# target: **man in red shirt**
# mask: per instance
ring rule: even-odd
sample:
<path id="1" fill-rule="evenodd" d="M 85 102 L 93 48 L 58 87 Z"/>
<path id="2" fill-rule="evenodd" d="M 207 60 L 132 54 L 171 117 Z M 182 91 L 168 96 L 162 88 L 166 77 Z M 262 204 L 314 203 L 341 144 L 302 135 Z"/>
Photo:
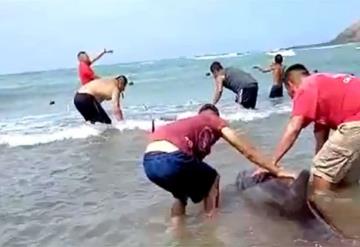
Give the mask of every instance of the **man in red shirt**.
<path id="1" fill-rule="evenodd" d="M 143 163 L 144 169 L 147 176 L 151 181 L 160 187 L 170 192 L 174 196 L 175 200 L 171 210 L 171 215 L 174 226 L 179 224 L 184 214 L 188 198 L 197 203 L 204 201 L 204 208 L 208 216 L 212 216 L 218 206 L 219 186 L 219 176 L 216 170 L 202 161 L 211 152 L 211 148 L 221 137 L 252 162 L 278 176 L 292 177 L 293 176 L 275 166 L 268 161 L 243 137 L 238 136 L 219 115 L 218 109 L 213 104 L 206 104 L 200 110 L 197 116 L 179 120 L 158 129 L 151 135 L 151 141 L 145 152 Z"/>
<path id="2" fill-rule="evenodd" d="M 91 67 L 91 65 L 98 60 L 104 55 L 109 53 L 113 53 L 113 51 L 104 49 L 104 51 L 100 53 L 97 57 L 92 60 L 90 58 L 86 52 L 84 51 L 80 51 L 77 56 L 79 61 L 79 64 L 78 71 L 81 84 L 84 85 L 91 81 L 95 79 L 99 79 L 100 77 L 95 74 L 95 73 Z"/>
<path id="3" fill-rule="evenodd" d="M 274 164 L 277 164 L 293 145 L 302 130 L 312 122 L 314 123 L 314 133 L 316 141 L 315 154 L 313 161 L 312 172 L 314 176 L 313 181 L 313 186 L 314 192 L 330 190 L 334 190 L 342 186 L 357 182 L 360 176 L 360 79 L 351 75 L 341 74 L 327 74 L 323 73 L 310 75 L 308 70 L 302 64 L 295 64 L 288 68 L 285 73 L 285 85 L 288 92 L 293 101 L 293 106 L 292 115 L 274 155 Z M 329 136 L 330 130 L 334 130 L 333 134 Z"/>

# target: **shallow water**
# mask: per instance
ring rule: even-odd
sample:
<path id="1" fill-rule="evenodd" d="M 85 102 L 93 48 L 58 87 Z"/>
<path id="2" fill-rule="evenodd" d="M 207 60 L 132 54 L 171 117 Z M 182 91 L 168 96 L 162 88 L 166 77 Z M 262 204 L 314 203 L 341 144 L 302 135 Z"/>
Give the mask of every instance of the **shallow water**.
<path id="1" fill-rule="evenodd" d="M 124 102 L 126 122 L 116 123 L 111 127 L 85 125 L 70 101 L 78 84 L 75 70 L 65 70 L 0 76 L 0 246 L 229 246 L 360 246 L 357 242 L 319 239 L 311 240 L 305 238 L 303 229 L 294 221 L 280 215 L 276 209 L 253 201 L 229 190 L 240 170 L 248 169 L 251 165 L 222 141 L 217 144 L 207 161 L 215 167 L 222 176 L 223 204 L 218 216 L 212 220 L 205 220 L 200 213 L 200 205 L 190 205 L 184 233 L 177 237 L 169 231 L 169 208 L 171 204 L 171 196 L 150 183 L 145 176 L 141 166 L 142 153 L 145 148 L 147 131 L 151 128 L 151 118 L 170 117 L 183 117 L 193 114 L 201 103 L 208 102 L 212 95 L 212 80 L 204 76 L 213 58 L 201 57 L 97 67 L 99 73 L 105 75 L 121 72 L 130 75 L 130 79 L 135 81 L 135 86 L 128 88 Z M 279 101 L 269 101 L 267 97 L 271 76 L 253 72 L 260 85 L 258 111 L 244 111 L 234 104 L 232 95 L 226 93 L 220 105 L 223 116 L 238 130 L 244 133 L 261 149 L 269 154 L 273 151 L 288 117 L 290 103 L 287 97 Z M 321 71 L 354 72 L 358 70 L 358 59 L 354 52 L 356 45 L 326 49 L 295 51 L 296 55 L 285 59 L 287 63 L 302 62 Z M 352 230 L 352 234 L 360 236 L 357 226 L 360 222 L 359 212 L 360 194 L 358 187 L 343 193 L 345 204 L 337 204 L 332 215 L 344 229 Z M 305 131 L 295 147 L 286 157 L 283 165 L 298 170 L 309 167 L 313 153 L 313 138 L 310 128 Z M 216 57 L 226 65 L 240 66 L 250 71 L 254 64 L 264 65 L 270 62 L 271 56 L 259 54 L 236 55 Z M 55 100 L 56 104 L 49 107 L 49 100 Z M 156 126 L 166 123 L 156 119 Z"/>
<path id="2" fill-rule="evenodd" d="M 126 132 L 121 134 L 115 130 L 108 130 L 103 135 L 81 140 L 60 142 L 30 147 L 20 147 L 2 150 L 0 157 L 1 171 L 0 186 L 1 190 L 0 219 L 1 246 L 245 246 L 331 246 L 331 242 L 320 244 L 303 239 L 303 231 L 295 222 L 283 217 L 275 210 L 242 198 L 238 194 L 227 191 L 227 187 L 234 183 L 238 170 L 250 168 L 250 164 L 224 143 L 217 144 L 213 154 L 208 158 L 208 162 L 216 167 L 222 176 L 221 184 L 226 196 L 219 214 L 214 220 L 203 219 L 199 205 L 190 205 L 185 232 L 178 237 L 169 231 L 169 208 L 171 204 L 171 196 L 150 183 L 145 177 L 141 165 L 141 154 L 146 144 L 145 132 L 139 131 Z M 255 124 L 235 123 L 235 128 L 241 127 L 262 149 L 272 149 L 274 140 L 279 137 L 282 126 L 287 118 L 286 114 L 259 121 Z M 305 133 L 285 163 L 296 170 L 306 167 L 311 156 L 300 148 L 312 144 L 310 133 Z M 352 243 L 347 242 L 345 246 L 356 246 Z M 278 123 L 278 127 L 274 129 L 274 123 Z"/>

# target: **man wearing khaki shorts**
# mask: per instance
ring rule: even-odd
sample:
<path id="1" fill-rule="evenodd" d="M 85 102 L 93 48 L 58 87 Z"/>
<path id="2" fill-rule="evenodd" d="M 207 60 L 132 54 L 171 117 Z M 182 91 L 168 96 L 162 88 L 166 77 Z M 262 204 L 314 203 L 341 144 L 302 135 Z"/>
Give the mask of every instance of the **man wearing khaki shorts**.
<path id="1" fill-rule="evenodd" d="M 304 65 L 296 64 L 291 66 L 286 70 L 284 82 L 289 95 L 293 100 L 293 104 L 292 115 L 279 144 L 275 152 L 273 161 L 276 165 L 293 145 L 303 128 L 307 127 L 310 123 L 314 122 L 314 133 L 316 141 L 315 154 L 313 161 L 313 165 L 311 170 L 313 175 L 313 188 L 315 192 L 320 191 L 335 190 L 341 186 L 345 186 L 356 183 L 360 177 L 360 79 L 350 75 L 340 74 L 310 74 Z M 334 130 L 331 136 L 330 135 L 330 130 Z"/>

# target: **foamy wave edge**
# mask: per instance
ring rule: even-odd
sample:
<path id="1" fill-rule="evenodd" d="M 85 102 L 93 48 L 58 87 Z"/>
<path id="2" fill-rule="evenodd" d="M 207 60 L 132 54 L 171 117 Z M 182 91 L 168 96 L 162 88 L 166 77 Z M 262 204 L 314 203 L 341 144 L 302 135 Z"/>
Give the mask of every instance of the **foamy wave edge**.
<path id="1" fill-rule="evenodd" d="M 287 57 L 296 56 L 296 52 L 294 50 L 290 49 L 291 50 L 276 50 L 265 53 L 270 56 L 275 56 L 279 54 L 285 57 Z"/>
<path id="2" fill-rule="evenodd" d="M 63 129 L 58 129 L 51 133 L 23 134 L 0 134 L 0 145 L 5 145 L 10 147 L 27 146 L 32 146 L 50 143 L 52 142 L 76 139 L 85 139 L 89 137 L 98 136 L 102 134 L 105 130 L 114 129 L 119 131 L 138 130 L 150 131 L 152 128 L 152 120 L 128 120 L 126 121 L 117 123 L 111 126 L 109 126 L 98 124 L 94 125 L 86 124 L 76 127 L 71 127 Z M 271 109 L 262 111 L 250 111 L 244 110 L 234 113 L 223 114 L 222 117 L 230 122 L 241 121 L 248 122 L 269 117 L 274 114 L 280 114 L 290 112 L 290 106 L 282 106 L 275 109 Z M 196 115 L 196 112 L 185 112 L 174 116 L 173 120 L 180 119 Z M 154 119 L 155 127 L 161 126 L 172 121 L 171 119 L 166 120 Z"/>
<path id="3" fill-rule="evenodd" d="M 40 144 L 44 144 L 57 141 L 61 141 L 69 139 L 84 139 L 91 136 L 96 136 L 101 134 L 107 128 L 103 127 L 84 125 L 80 126 L 56 131 L 52 133 L 48 133 L 44 134 L 45 133 L 33 134 L 0 134 L 0 145 L 6 145 L 10 147 L 25 146 L 32 146 Z"/>
<path id="4" fill-rule="evenodd" d="M 242 53 L 232 52 L 234 53 L 217 54 L 199 55 L 200 56 L 189 57 L 190 59 L 197 60 L 212 60 L 222 58 L 228 58 L 241 57 L 247 55 Z"/>

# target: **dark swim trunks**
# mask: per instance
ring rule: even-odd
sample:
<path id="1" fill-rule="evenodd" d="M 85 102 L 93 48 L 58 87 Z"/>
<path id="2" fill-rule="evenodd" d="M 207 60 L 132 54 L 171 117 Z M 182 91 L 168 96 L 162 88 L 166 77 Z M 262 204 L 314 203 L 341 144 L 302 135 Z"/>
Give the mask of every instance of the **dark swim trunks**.
<path id="1" fill-rule="evenodd" d="M 106 113 L 102 107 L 97 101 L 94 96 L 86 93 L 76 93 L 76 94 L 74 98 L 74 102 L 75 106 L 77 109 L 79 111 L 86 121 L 90 121 L 93 125 L 96 121 L 97 122 L 108 124 L 111 124 L 111 120 Z"/>
<path id="2" fill-rule="evenodd" d="M 282 85 L 273 85 L 270 92 L 269 97 L 270 98 L 274 98 L 283 97 L 283 89 Z"/>
<path id="3" fill-rule="evenodd" d="M 236 98 L 236 102 L 241 104 L 245 109 L 255 109 L 257 101 L 258 91 L 258 84 L 256 83 L 252 83 L 254 84 L 250 84 L 249 87 L 243 88 L 239 93 Z"/>
<path id="4" fill-rule="evenodd" d="M 190 198 L 195 203 L 201 202 L 208 194 L 218 175 L 217 171 L 205 163 L 204 162 L 195 160 L 192 156 L 187 155 L 180 151 L 170 153 L 160 152 L 149 152 L 144 155 L 143 164 L 145 172 L 150 181 L 173 194 L 174 198 L 180 200 L 185 206 L 187 203 L 187 199 Z"/>

